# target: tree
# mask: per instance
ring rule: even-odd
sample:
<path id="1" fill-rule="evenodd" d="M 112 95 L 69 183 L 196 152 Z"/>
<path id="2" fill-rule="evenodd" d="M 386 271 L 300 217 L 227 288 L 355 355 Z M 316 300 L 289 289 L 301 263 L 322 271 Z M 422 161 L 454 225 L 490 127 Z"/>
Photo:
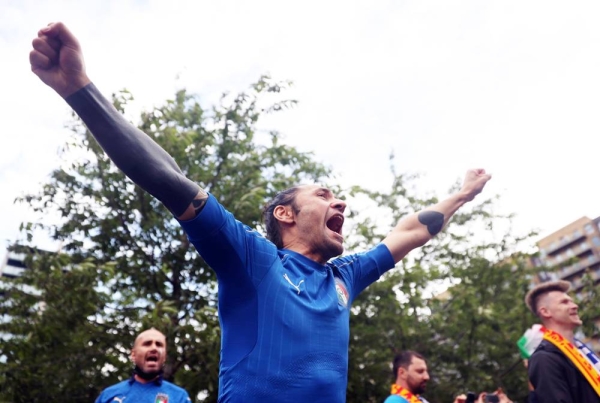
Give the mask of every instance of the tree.
<path id="1" fill-rule="evenodd" d="M 55 272 L 56 276 L 69 265 L 92 264 L 96 267 L 115 267 L 112 275 L 104 277 L 102 270 L 86 271 L 86 287 L 73 283 L 70 290 L 63 289 L 54 301 L 50 297 L 51 290 L 39 287 L 37 276 L 45 275 L 35 268 L 24 280 L 40 290 L 39 300 L 44 301 L 48 309 L 39 315 L 44 318 L 62 306 L 72 304 L 90 308 L 73 313 L 73 326 L 88 329 L 99 326 L 94 335 L 104 334 L 104 344 L 87 344 L 84 352 L 73 347 L 68 356 L 87 364 L 84 354 L 93 354 L 96 364 L 87 371 L 84 365 L 72 374 L 94 375 L 72 387 L 93 388 L 94 393 L 127 375 L 127 354 L 135 333 L 145 327 L 154 326 L 167 334 L 168 356 L 164 377 L 185 387 L 192 397 L 203 393 L 207 402 L 215 402 L 217 394 L 220 334 L 216 309 L 216 278 L 205 262 L 194 252 L 176 220 L 159 202 L 129 181 L 110 161 L 80 121 L 76 119 L 71 128 L 75 137 L 64 149 L 65 165 L 54 172 L 39 194 L 25 196 L 21 200 L 42 216 L 60 214 L 61 222 L 52 226 L 42 219 L 39 224 L 26 226 L 27 235 L 33 228 L 42 228 L 63 245 L 61 259 L 67 259 Z M 312 155 L 282 144 L 279 132 L 262 133 L 257 128 L 257 122 L 262 115 L 292 107 L 294 101 L 280 100 L 268 104 L 270 97 L 277 96 L 290 83 L 278 83 L 262 76 L 248 91 L 235 96 L 223 95 L 218 106 L 204 110 L 197 98 L 182 90 L 164 105 L 142 114 L 139 127 L 172 155 L 186 175 L 212 194 L 241 221 L 257 228 L 261 227 L 261 206 L 277 192 L 303 180 L 318 181 L 329 174 L 329 169 L 314 161 Z M 43 390 L 63 368 L 55 358 L 59 352 L 49 351 L 44 355 L 47 363 L 22 381 L 18 388 Z M 0 347 L 4 353 L 12 349 L 15 355 L 23 354 L 27 334 L 17 330 L 29 320 L 27 313 L 12 310 L 4 331 L 14 336 Z M 35 341 L 45 348 L 65 339 L 82 345 L 69 334 L 49 333 L 49 339 Z M 123 112 L 133 97 L 126 91 L 114 96 L 114 105 Z M 20 373 L 11 354 L 6 365 L 0 364 L 3 372 Z M 87 296 L 96 296 L 101 299 L 93 304 L 82 304 Z M 32 333 L 46 333 L 45 320 Z M 12 375 L 4 381 L 9 385 L 17 377 Z"/>
<path id="2" fill-rule="evenodd" d="M 32 230 L 42 228 L 63 245 L 60 255 L 32 256 L 29 274 L 11 283 L 5 300 L 0 306 L 7 319 L 0 328 L 7 335 L 0 343 L 0 398 L 19 402 L 18 393 L 31 392 L 24 401 L 65 401 L 87 401 L 105 387 L 128 375 L 128 353 L 137 332 L 152 325 L 167 334 L 168 356 L 165 377 L 186 388 L 192 397 L 202 394 L 209 403 L 217 400 L 220 333 L 216 308 L 216 277 L 203 260 L 192 250 L 178 223 L 158 201 L 133 184 L 112 164 L 80 121 L 74 120 L 72 140 L 65 149 L 65 165 L 55 171 L 39 193 L 21 198 L 43 217 L 58 214 L 61 222 L 24 225 L 25 245 L 32 245 Z M 498 220 L 508 219 L 493 213 L 493 200 L 485 200 L 457 213 L 445 232 L 401 262 L 398 267 L 362 293 L 352 306 L 348 402 L 381 402 L 388 394 L 391 377 L 389 364 L 395 352 L 409 348 L 425 353 L 435 376 L 427 393 L 431 401 L 448 401 L 458 390 L 505 385 L 511 393 L 518 381 L 504 375 L 518 354 L 514 343 L 524 329 L 519 293 L 524 291 L 528 273 L 521 257 L 510 264 L 508 258 L 522 239 L 498 232 L 500 240 L 488 239 Z M 292 106 L 293 101 L 277 101 L 262 108 L 269 96 L 277 96 L 287 85 L 262 77 L 248 92 L 234 96 L 224 95 L 217 106 L 205 110 L 196 97 L 179 90 L 172 101 L 141 115 L 139 126 L 172 155 L 186 175 L 210 192 L 242 222 L 261 230 L 261 206 L 278 191 L 302 181 L 326 181 L 332 172 L 312 157 L 282 143 L 278 132 L 261 133 L 256 127 L 260 116 Z M 375 207 L 385 224 L 364 215 L 364 210 L 351 210 L 349 222 L 354 224 L 347 252 L 364 250 L 383 239 L 392 223 L 437 201 L 435 197 L 419 195 L 414 186 L 415 175 L 398 174 L 392 169 L 393 183 L 389 192 L 375 192 L 355 186 L 342 192 L 354 201 Z M 114 96 L 115 107 L 124 112 L 132 98 L 126 91 Z M 430 298 L 441 285 L 451 286 L 449 300 Z M 63 381 L 55 382 L 52 376 L 66 370 Z M 57 392 L 43 397 L 32 393 L 39 390 Z M 342 190 L 334 183 L 328 183 L 337 194 Z M 25 292 L 24 285 L 32 286 L 37 292 Z"/>
<path id="3" fill-rule="evenodd" d="M 533 235 L 514 236 L 509 225 L 512 217 L 494 214 L 494 198 L 475 201 L 461 209 L 453 218 L 445 230 L 425 246 L 413 252 L 380 280 L 365 290 L 354 303 L 351 321 L 350 366 L 347 402 L 381 402 L 388 396 L 392 380 L 391 361 L 396 353 L 409 349 L 425 354 L 432 378 L 427 388 L 426 396 L 430 402 L 447 402 L 466 390 L 491 391 L 501 385 L 514 400 L 527 394 L 526 372 L 520 362 L 515 342 L 531 324 L 523 299 L 534 271 L 526 254 L 515 253 L 519 246 Z M 415 190 L 416 175 L 396 174 L 392 168 L 393 180 L 390 192 L 367 192 L 363 189 L 354 189 L 357 194 L 365 194 L 385 213 L 385 222 L 395 223 L 404 216 L 436 202 L 436 197 L 420 196 Z M 355 244 L 373 243 L 383 238 L 389 228 L 360 217 L 356 232 Z M 456 185 L 450 191 L 458 190 Z"/>
<path id="4" fill-rule="evenodd" d="M 597 283 L 596 275 L 588 269 L 582 277 L 581 282 L 582 287 L 575 297 L 576 300 L 579 306 L 579 314 L 583 323 L 581 329 L 587 338 L 598 340 L 598 321 L 600 317 L 600 290 Z"/>
<path id="5" fill-rule="evenodd" d="M 23 402 L 63 401 L 84 402 L 94 401 L 100 390 L 96 381 L 107 365 L 123 370 L 124 364 L 118 357 L 120 343 L 115 344 L 112 335 L 118 324 L 98 318 L 98 314 L 108 307 L 111 295 L 97 288 L 98 280 L 104 281 L 112 276 L 113 269 L 110 263 L 102 266 L 86 261 L 73 265 L 66 254 L 50 254 L 29 250 L 28 268 L 22 276 L 3 282 L 4 298 L 0 304 L 0 315 L 10 320 L 0 323 L 0 333 L 4 335 L 0 350 L 0 354 L 5 360 L 1 366 L 0 401 Z M 113 374 L 106 374 L 106 381 L 116 381 L 117 377 Z"/>

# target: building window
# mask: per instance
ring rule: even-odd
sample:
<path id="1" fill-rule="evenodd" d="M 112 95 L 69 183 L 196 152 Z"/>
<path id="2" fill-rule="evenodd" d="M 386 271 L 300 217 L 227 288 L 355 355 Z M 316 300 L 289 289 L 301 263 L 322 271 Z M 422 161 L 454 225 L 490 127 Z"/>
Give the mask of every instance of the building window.
<path id="1" fill-rule="evenodd" d="M 574 233 L 574 237 L 577 238 L 581 236 L 582 234 L 583 233 L 579 230 L 575 230 Z"/>
<path id="2" fill-rule="evenodd" d="M 590 234 L 594 233 L 594 229 L 592 225 L 593 224 L 586 224 L 584 228 L 586 233 Z"/>
<path id="3" fill-rule="evenodd" d="M 600 237 L 596 236 L 594 236 L 592 240 L 593 244 L 596 246 L 600 246 Z"/>

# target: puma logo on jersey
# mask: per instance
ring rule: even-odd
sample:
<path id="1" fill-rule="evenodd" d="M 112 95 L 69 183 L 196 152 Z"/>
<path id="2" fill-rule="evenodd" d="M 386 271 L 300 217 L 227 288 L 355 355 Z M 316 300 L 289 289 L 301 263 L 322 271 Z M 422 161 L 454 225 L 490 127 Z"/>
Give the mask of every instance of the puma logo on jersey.
<path id="1" fill-rule="evenodd" d="M 284 273 L 283 276 L 289 284 L 293 286 L 297 291 L 298 295 L 300 294 L 300 286 L 304 281 L 305 280 L 301 280 L 297 285 L 292 282 L 288 276 L 287 273 Z"/>
<path id="2" fill-rule="evenodd" d="M 115 401 L 120 403 L 124 403 L 122 402 L 126 399 L 126 395 L 125 397 L 119 398 L 120 397 L 115 397 L 113 398 L 113 402 Z"/>

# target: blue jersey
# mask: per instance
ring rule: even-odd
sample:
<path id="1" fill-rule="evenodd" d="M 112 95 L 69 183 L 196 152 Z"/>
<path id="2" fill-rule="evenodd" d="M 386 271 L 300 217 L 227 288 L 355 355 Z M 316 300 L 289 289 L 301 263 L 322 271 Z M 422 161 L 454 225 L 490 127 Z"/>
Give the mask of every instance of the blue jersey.
<path id="1" fill-rule="evenodd" d="M 362 290 L 395 265 L 393 259 L 386 245 L 380 245 L 368 252 L 339 258 L 322 265 L 290 250 L 279 250 L 263 236 L 238 221 L 216 201 L 212 194 L 201 212 L 195 219 L 181 223 L 189 238 L 204 259 L 216 271 L 219 287 L 219 318 L 222 332 L 219 391 L 219 402 L 265 403 L 274 402 L 344 403 L 346 394 L 349 338 L 349 306 Z"/>
<path id="2" fill-rule="evenodd" d="M 160 403 L 164 402 L 173 403 L 190 403 L 191 401 L 187 392 L 183 389 L 169 382 L 165 381 L 160 378 L 152 382 L 144 383 L 137 382 L 133 377 L 128 380 L 123 381 L 107 388 L 100 394 L 94 403 L 111 403 L 115 402 L 128 403 Z"/>
<path id="3" fill-rule="evenodd" d="M 386 403 L 408 403 L 408 401 L 403 397 L 396 395 L 391 395 L 383 402 Z M 418 398 L 421 402 L 426 403 L 428 403 L 426 399 L 422 397 L 419 396 Z"/>

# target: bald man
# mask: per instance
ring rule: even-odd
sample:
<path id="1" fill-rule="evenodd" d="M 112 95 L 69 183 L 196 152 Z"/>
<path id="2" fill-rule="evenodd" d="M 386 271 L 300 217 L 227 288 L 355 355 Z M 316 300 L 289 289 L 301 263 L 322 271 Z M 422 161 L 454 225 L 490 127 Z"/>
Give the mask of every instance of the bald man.
<path id="1" fill-rule="evenodd" d="M 131 378 L 109 387 L 103 391 L 97 399 L 95 403 L 122 402 L 127 403 L 131 402 L 166 403 L 182 403 L 191 401 L 186 390 L 162 379 L 163 368 L 166 358 L 166 336 L 157 330 L 152 328 L 141 332 L 136 338 L 130 356 L 134 366 L 134 372 Z"/>

